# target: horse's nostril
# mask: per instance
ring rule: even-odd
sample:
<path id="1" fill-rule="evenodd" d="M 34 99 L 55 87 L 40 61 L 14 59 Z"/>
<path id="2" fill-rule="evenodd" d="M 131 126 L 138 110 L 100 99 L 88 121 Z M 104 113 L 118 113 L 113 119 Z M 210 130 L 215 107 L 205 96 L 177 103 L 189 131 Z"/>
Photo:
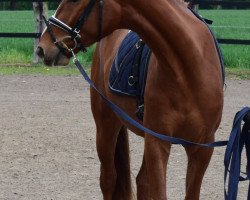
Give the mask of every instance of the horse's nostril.
<path id="1" fill-rule="evenodd" d="M 44 56 L 44 51 L 42 47 L 38 47 L 36 51 L 36 54 L 41 58 L 45 57 Z"/>

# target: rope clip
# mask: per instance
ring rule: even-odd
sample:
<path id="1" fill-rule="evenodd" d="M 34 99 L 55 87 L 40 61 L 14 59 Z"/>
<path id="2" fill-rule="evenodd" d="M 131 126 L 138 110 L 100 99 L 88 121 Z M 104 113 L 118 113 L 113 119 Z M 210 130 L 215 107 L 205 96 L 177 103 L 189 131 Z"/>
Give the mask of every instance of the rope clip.
<path id="1" fill-rule="evenodd" d="M 75 63 L 77 63 L 75 62 L 79 60 L 78 59 L 75 54 L 73 50 L 74 49 L 70 49 L 71 54 L 72 54 L 74 64 Z"/>

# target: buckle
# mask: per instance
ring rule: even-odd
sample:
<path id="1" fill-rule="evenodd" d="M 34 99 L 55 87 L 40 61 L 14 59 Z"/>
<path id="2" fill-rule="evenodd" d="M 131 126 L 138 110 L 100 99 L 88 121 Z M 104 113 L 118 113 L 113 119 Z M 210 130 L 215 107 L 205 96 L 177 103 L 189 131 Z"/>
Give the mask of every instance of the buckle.
<path id="1" fill-rule="evenodd" d="M 72 37 L 73 39 L 80 38 L 81 38 L 81 37 L 80 33 L 79 35 L 80 31 L 78 28 L 75 28 L 73 31 L 74 37 Z"/>
<path id="2" fill-rule="evenodd" d="M 144 104 L 142 104 L 138 106 L 136 111 L 136 115 L 139 120 L 143 121 L 144 111 Z"/>
<path id="3" fill-rule="evenodd" d="M 131 76 L 128 78 L 128 82 L 129 86 L 133 86 L 137 81 L 137 78 L 133 76 Z"/>
<path id="4" fill-rule="evenodd" d="M 138 49 L 140 48 L 143 41 L 141 40 L 143 39 L 139 39 L 135 46 L 137 50 Z"/>
<path id="5" fill-rule="evenodd" d="M 74 32 L 78 34 L 80 33 L 80 30 L 77 28 L 76 29 L 75 27 Z"/>

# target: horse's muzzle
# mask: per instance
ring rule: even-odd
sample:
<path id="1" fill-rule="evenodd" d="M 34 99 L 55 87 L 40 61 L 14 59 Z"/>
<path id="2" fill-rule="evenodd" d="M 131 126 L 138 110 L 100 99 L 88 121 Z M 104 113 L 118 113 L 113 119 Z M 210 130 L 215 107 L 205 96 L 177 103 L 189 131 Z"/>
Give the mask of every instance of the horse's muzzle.
<path id="1" fill-rule="evenodd" d="M 36 50 L 36 54 L 41 58 L 44 58 L 44 54 L 45 56 L 43 48 L 39 46 L 38 46 Z"/>

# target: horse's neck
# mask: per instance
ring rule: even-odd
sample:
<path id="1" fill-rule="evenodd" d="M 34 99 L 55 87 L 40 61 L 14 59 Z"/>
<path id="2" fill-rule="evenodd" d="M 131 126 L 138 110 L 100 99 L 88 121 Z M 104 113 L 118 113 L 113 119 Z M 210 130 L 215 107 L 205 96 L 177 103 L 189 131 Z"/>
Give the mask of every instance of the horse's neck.
<path id="1" fill-rule="evenodd" d="M 147 3 L 139 4 L 137 0 L 132 4 L 134 9 L 133 12 L 135 13 L 126 14 L 127 18 L 124 18 L 124 23 L 131 29 L 137 32 L 149 45 L 156 54 L 160 55 L 171 46 L 177 45 L 177 44 L 184 40 L 188 40 L 190 35 L 186 33 L 186 27 L 189 25 L 185 23 L 184 19 L 185 13 L 183 12 L 188 12 L 188 9 L 180 6 L 176 3 L 171 3 L 171 1 L 161 0 L 156 1 L 154 0 L 148 0 Z M 181 12 L 181 9 L 187 10 Z"/>
<path id="2" fill-rule="evenodd" d="M 166 66 L 166 65 L 175 67 L 175 70 L 180 71 L 177 66 L 182 67 L 183 63 L 190 62 L 189 58 L 200 54 L 200 43 L 196 41 L 197 31 L 194 30 L 198 21 L 194 18 L 189 10 L 183 5 L 173 0 L 148 0 L 143 3 L 139 0 L 136 1 L 132 0 L 128 0 L 129 8 L 125 5 L 123 10 L 124 14 L 124 28 L 129 28 L 137 32 L 153 51 L 156 56 L 158 61 Z M 192 51 L 188 50 L 192 48 Z"/>

